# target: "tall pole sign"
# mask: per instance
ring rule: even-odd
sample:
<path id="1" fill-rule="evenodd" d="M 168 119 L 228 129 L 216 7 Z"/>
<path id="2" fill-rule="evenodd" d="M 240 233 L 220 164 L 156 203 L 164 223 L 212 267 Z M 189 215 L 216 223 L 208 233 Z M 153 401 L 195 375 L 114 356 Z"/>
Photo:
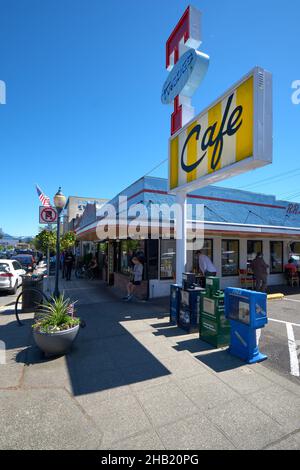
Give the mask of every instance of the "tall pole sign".
<path id="1" fill-rule="evenodd" d="M 174 103 L 174 110 L 171 116 L 171 136 L 177 132 L 194 117 L 195 113 L 191 103 L 191 99 L 194 93 L 206 75 L 209 64 L 209 56 L 197 50 L 200 46 L 202 42 L 201 31 L 201 12 L 194 7 L 189 5 L 168 39 L 166 45 L 166 68 L 170 72 L 163 86 L 161 100 L 163 104 L 170 104 Z M 182 278 L 182 274 L 186 269 L 186 220 L 187 216 L 186 211 L 186 192 L 182 190 L 176 192 L 176 202 L 181 208 L 181 224 L 177 223 L 176 242 L 176 283 L 181 284 Z"/>
<path id="2" fill-rule="evenodd" d="M 163 87 L 161 99 L 163 104 L 169 104 L 174 103 L 174 111 L 171 117 L 171 132 L 172 136 L 176 132 L 191 119 L 194 117 L 194 109 L 191 104 L 191 97 L 205 76 L 209 65 L 209 57 L 205 54 L 197 50 L 200 46 L 202 41 L 201 36 L 201 12 L 192 6 L 189 6 L 186 10 L 171 34 L 166 44 L 166 68 L 170 73 Z"/>
<path id="3" fill-rule="evenodd" d="M 163 104 L 174 104 L 174 110 L 171 117 L 171 136 L 169 140 L 169 191 L 176 195 L 176 200 L 181 208 L 181 223 L 176 223 L 176 283 L 181 284 L 182 272 L 186 271 L 186 207 L 187 193 L 228 178 L 272 163 L 273 154 L 272 83 L 272 74 L 260 67 L 256 67 L 247 74 L 196 117 L 191 102 L 192 96 L 206 75 L 209 63 L 209 56 L 197 50 L 201 44 L 201 13 L 193 7 L 189 6 L 172 32 L 166 44 L 166 65 L 169 75 L 163 86 L 161 100 Z"/>

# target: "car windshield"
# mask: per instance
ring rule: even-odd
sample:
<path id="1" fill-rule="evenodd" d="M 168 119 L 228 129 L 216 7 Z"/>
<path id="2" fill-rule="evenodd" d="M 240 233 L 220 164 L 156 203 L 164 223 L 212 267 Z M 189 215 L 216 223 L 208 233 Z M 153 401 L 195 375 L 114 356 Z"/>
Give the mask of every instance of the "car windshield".
<path id="1" fill-rule="evenodd" d="M 1 273 L 8 272 L 9 270 L 9 264 L 5 263 L 0 263 L 0 271 Z"/>
<path id="2" fill-rule="evenodd" d="M 21 263 L 26 264 L 30 264 L 32 261 L 31 256 L 18 256 L 14 258 Z"/>

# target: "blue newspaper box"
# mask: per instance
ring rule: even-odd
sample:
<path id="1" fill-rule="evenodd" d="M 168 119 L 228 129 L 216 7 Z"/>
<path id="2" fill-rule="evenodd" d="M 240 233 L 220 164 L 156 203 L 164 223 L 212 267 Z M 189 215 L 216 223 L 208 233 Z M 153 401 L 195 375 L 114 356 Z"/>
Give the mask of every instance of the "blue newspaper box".
<path id="1" fill-rule="evenodd" d="M 201 304 L 201 294 L 206 290 L 202 288 L 194 288 L 194 289 L 181 290 L 181 298 L 179 311 L 178 322 L 178 326 L 190 333 L 197 332 L 199 331 L 199 324 Z"/>
<path id="2" fill-rule="evenodd" d="M 230 321 L 231 331 L 229 353 L 240 358 L 248 363 L 255 363 L 267 359 L 266 355 L 260 353 L 257 343 L 256 330 L 264 327 L 268 323 L 267 314 L 267 295 L 264 293 L 256 292 L 243 289 L 233 288 L 225 288 L 225 316 Z"/>
<path id="3" fill-rule="evenodd" d="M 177 284 L 172 284 L 170 288 L 170 322 L 173 323 L 177 324 L 178 320 L 180 306 L 181 298 L 181 286 Z"/>

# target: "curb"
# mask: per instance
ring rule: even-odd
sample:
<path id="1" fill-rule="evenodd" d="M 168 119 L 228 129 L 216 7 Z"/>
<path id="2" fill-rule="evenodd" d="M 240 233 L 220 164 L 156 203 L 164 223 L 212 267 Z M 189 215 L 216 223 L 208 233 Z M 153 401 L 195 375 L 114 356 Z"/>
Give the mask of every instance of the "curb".
<path id="1" fill-rule="evenodd" d="M 280 293 L 274 293 L 276 294 L 271 294 L 267 295 L 267 300 L 282 300 L 284 298 L 284 294 Z"/>

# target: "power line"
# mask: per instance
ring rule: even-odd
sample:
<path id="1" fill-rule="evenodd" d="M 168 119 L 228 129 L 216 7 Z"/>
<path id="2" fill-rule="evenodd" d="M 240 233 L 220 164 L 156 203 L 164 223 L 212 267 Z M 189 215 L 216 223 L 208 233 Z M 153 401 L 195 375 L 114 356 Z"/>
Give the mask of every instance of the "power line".
<path id="1" fill-rule="evenodd" d="M 296 197 L 300 195 L 300 194 L 299 190 L 298 192 L 290 192 L 278 194 L 280 195 L 276 197 L 282 197 L 284 196 L 286 198 Z"/>
<path id="2" fill-rule="evenodd" d="M 218 217 L 226 223 L 228 223 L 228 220 L 227 220 L 216 212 L 216 211 L 213 210 L 206 205 L 204 205 L 204 209 L 205 208 L 212 213 Z"/>
<path id="3" fill-rule="evenodd" d="M 269 181 L 269 182 L 278 179 L 279 181 L 287 178 L 296 176 L 300 175 L 296 172 L 300 172 L 300 168 L 296 168 L 294 169 L 289 171 L 281 174 L 266 178 L 255 183 L 253 183 L 243 186 L 236 188 L 239 189 L 244 189 L 261 185 L 262 184 L 264 184 Z"/>
<path id="4" fill-rule="evenodd" d="M 150 174 L 165 163 L 167 160 L 168 162 L 168 158 L 166 158 L 153 168 L 147 173 L 144 176 L 144 177 L 149 175 Z"/>
<path id="5" fill-rule="evenodd" d="M 248 213 L 246 218 L 244 222 L 244 224 L 245 224 L 250 214 L 252 214 L 259 218 L 264 222 L 268 224 L 269 224 L 269 220 L 268 222 L 267 219 L 264 218 L 260 216 L 260 215 L 253 211 L 248 209 Z"/>

